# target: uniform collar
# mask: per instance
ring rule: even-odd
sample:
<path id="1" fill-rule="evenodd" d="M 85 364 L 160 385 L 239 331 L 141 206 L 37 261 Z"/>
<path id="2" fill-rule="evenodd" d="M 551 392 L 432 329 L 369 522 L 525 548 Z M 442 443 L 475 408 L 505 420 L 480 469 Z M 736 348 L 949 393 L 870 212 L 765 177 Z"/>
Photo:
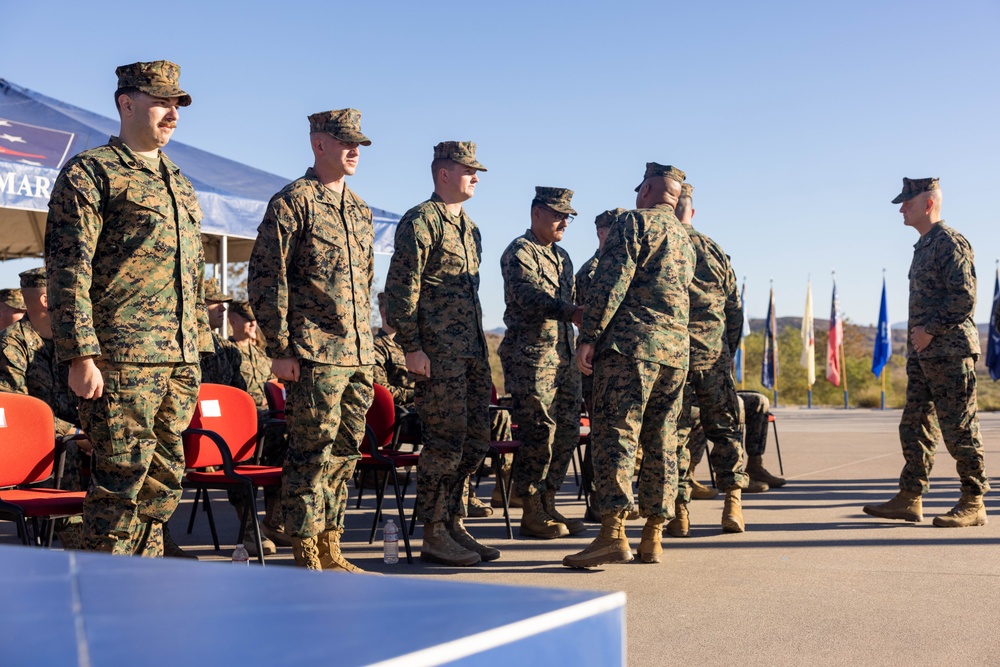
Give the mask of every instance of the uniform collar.
<path id="1" fill-rule="evenodd" d="M 944 220 L 940 220 L 940 221 L 932 225 L 931 229 L 924 236 L 920 237 L 914 245 L 915 250 L 919 249 L 928 245 L 932 242 L 933 238 L 940 230 L 944 224 Z"/>
<path id="2" fill-rule="evenodd" d="M 308 167 L 304 177 L 310 181 L 313 186 L 316 193 L 316 200 L 325 203 L 335 206 L 339 206 L 343 203 L 345 204 L 353 200 L 353 194 L 345 182 L 343 191 L 338 199 L 337 194 L 320 181 L 313 167 Z"/>
<path id="3" fill-rule="evenodd" d="M 116 136 L 111 136 L 109 140 L 109 146 L 118 153 L 124 163 L 129 167 L 136 170 L 152 171 L 151 167 L 128 146 Z M 174 174 L 179 172 L 179 168 L 170 160 L 162 150 L 158 150 L 157 156 L 170 173 Z"/>

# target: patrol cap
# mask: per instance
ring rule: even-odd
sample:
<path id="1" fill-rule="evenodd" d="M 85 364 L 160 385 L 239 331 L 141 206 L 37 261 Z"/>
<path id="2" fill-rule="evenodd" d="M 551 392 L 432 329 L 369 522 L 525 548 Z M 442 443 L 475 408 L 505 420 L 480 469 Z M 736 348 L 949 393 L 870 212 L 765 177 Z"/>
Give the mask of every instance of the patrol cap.
<path id="1" fill-rule="evenodd" d="M 213 302 L 217 303 L 226 302 L 230 302 L 233 300 L 231 296 L 221 291 L 215 278 L 205 280 L 204 286 L 205 294 L 205 302 Z"/>
<path id="2" fill-rule="evenodd" d="M 571 207 L 571 199 L 574 191 L 567 189 L 552 187 L 536 186 L 534 200 L 560 213 L 577 216 L 577 212 Z"/>
<path id="3" fill-rule="evenodd" d="M 19 274 L 21 289 L 36 288 L 46 288 L 47 282 L 46 272 L 44 267 L 39 267 L 27 270 Z"/>
<path id="4" fill-rule="evenodd" d="M 647 162 L 642 183 L 650 177 L 659 176 L 669 178 L 682 184 L 686 177 L 686 173 L 675 167 L 668 165 L 663 165 L 653 162 Z M 635 189 L 635 192 L 639 192 L 642 182 Z"/>
<path id="5" fill-rule="evenodd" d="M 4 304 L 16 310 L 26 311 L 26 308 L 20 289 L 16 288 L 6 288 L 4 289 L 0 289 L 0 303 Z"/>
<path id="6" fill-rule="evenodd" d="M 933 178 L 911 179 L 904 177 L 902 191 L 891 203 L 898 204 L 911 199 L 924 192 L 931 191 L 939 189 L 939 178 Z"/>
<path id="7" fill-rule="evenodd" d="M 445 141 L 435 145 L 433 155 L 434 159 L 449 159 L 457 163 L 483 172 L 487 171 L 486 167 L 477 161 L 476 156 L 476 144 L 473 142 Z"/>
<path id="8" fill-rule="evenodd" d="M 308 117 L 311 133 L 319 132 L 326 133 L 345 143 L 356 143 L 366 146 L 371 146 L 371 140 L 362 133 L 360 128 L 361 114 L 359 110 L 351 108 L 314 113 Z"/>
<path id="9" fill-rule="evenodd" d="M 627 212 L 627 210 L 623 208 L 616 208 L 610 210 L 604 211 L 595 218 L 595 225 L 598 229 L 610 227 L 615 220 L 622 214 Z"/>
<path id="10" fill-rule="evenodd" d="M 684 197 L 691 198 L 693 197 L 693 185 L 687 183 L 683 183 L 681 187 L 681 192 L 680 197 Z"/>
<path id="11" fill-rule="evenodd" d="M 180 67 L 174 63 L 164 60 L 149 62 L 139 62 L 120 66 L 115 70 L 118 78 L 118 88 L 135 88 L 150 95 L 164 98 L 179 97 L 178 106 L 189 106 L 192 101 L 191 96 L 179 87 Z"/>
<path id="12" fill-rule="evenodd" d="M 235 314 L 248 321 L 257 321 L 248 302 L 243 300 L 234 300 L 229 304 L 228 309 L 229 314 Z"/>

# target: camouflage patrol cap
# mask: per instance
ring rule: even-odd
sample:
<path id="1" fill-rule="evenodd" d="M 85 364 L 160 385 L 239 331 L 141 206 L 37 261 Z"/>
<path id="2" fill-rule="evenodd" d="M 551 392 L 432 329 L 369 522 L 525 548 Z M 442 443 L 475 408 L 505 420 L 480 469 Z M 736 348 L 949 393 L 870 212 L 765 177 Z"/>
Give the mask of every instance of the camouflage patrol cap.
<path id="1" fill-rule="evenodd" d="M 534 200 L 548 207 L 557 212 L 575 216 L 578 213 L 571 207 L 572 190 L 552 187 L 536 186 Z"/>
<path id="2" fill-rule="evenodd" d="M 37 267 L 20 273 L 19 276 L 21 289 L 36 288 L 45 288 L 47 284 L 46 272 L 44 267 Z"/>
<path id="3" fill-rule="evenodd" d="M 179 97 L 178 106 L 189 106 L 192 101 L 191 96 L 179 87 L 180 67 L 174 63 L 163 60 L 150 62 L 139 62 L 120 66 L 115 70 L 118 78 L 118 88 L 135 88 L 150 95 L 164 98 Z"/>
<path id="4" fill-rule="evenodd" d="M 595 225 L 598 229 L 610 227 L 615 220 L 622 214 L 627 212 L 627 210 L 623 208 L 616 208 L 610 210 L 604 211 L 595 218 Z"/>
<path id="5" fill-rule="evenodd" d="M 691 198 L 693 197 L 693 185 L 687 183 L 683 183 L 681 188 L 681 192 L 680 197 L 684 197 Z"/>
<path id="6" fill-rule="evenodd" d="M 229 302 L 233 301 L 232 297 L 227 294 L 222 292 L 216 279 L 213 278 L 205 280 L 204 284 L 205 298 L 206 303 L 212 302 L 216 303 Z"/>
<path id="7" fill-rule="evenodd" d="M 476 144 L 472 142 L 446 141 L 438 143 L 434 148 L 433 155 L 434 159 L 449 159 L 457 163 L 483 172 L 487 171 L 486 167 L 477 161 L 476 156 Z"/>
<path id="8" fill-rule="evenodd" d="M 642 182 L 651 177 L 658 176 L 669 178 L 682 184 L 686 177 L 686 173 L 675 167 L 668 165 L 663 165 L 653 162 L 646 162 L 646 168 Z M 635 192 L 639 192 L 641 184 L 635 188 Z"/>
<path id="9" fill-rule="evenodd" d="M 257 321 L 248 302 L 241 300 L 235 300 L 230 303 L 228 310 L 229 314 L 234 314 L 248 321 Z"/>
<path id="10" fill-rule="evenodd" d="M 6 288 L 4 289 L 0 289 L 0 303 L 4 304 L 16 310 L 26 311 L 26 308 L 20 289 L 14 288 Z"/>
<path id="11" fill-rule="evenodd" d="M 366 146 L 371 146 L 371 140 L 362 133 L 360 128 L 361 114 L 359 110 L 351 108 L 335 110 L 314 113 L 308 117 L 311 133 L 319 132 L 326 133 L 345 143 L 356 143 Z"/>
<path id="12" fill-rule="evenodd" d="M 931 191 L 939 189 L 939 178 L 933 178 L 911 179 L 904 177 L 902 191 L 891 203 L 898 204 L 911 199 L 924 192 Z"/>

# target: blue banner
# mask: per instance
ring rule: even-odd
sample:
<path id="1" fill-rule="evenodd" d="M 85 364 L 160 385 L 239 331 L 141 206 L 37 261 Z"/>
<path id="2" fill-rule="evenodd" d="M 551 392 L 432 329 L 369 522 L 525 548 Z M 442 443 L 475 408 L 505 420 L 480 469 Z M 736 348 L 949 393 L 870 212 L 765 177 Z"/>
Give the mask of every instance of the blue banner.
<path id="1" fill-rule="evenodd" d="M 770 296 L 765 328 L 761 382 L 763 386 L 769 389 L 775 389 L 776 379 L 778 375 L 778 358 L 776 336 L 776 318 L 774 304 L 773 287 L 770 292 Z"/>
<path id="2" fill-rule="evenodd" d="M 872 372 L 875 376 L 879 376 L 892 355 L 892 343 L 891 334 L 887 311 L 887 298 L 885 278 L 883 276 L 883 283 L 880 310 L 872 363 Z"/>
<path id="3" fill-rule="evenodd" d="M 998 310 L 1000 299 L 1000 269 L 998 269 L 995 284 L 993 303 L 993 309 L 989 325 L 986 364 L 989 370 L 991 379 L 995 381 L 1000 379 L 1000 334 L 997 330 L 998 322 Z"/>

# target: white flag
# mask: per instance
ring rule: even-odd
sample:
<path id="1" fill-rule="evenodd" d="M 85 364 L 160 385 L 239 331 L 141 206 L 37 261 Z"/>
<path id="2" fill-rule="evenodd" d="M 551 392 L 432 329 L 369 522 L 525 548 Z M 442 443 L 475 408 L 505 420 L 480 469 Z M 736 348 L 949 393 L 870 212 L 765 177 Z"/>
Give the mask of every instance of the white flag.
<path id="1" fill-rule="evenodd" d="M 813 307 L 810 281 L 807 285 L 806 305 L 801 327 L 802 349 L 802 355 L 800 361 L 800 365 L 806 369 L 807 379 L 807 384 L 810 388 L 815 382 L 816 378 L 815 351 L 815 342 L 813 312 Z"/>

